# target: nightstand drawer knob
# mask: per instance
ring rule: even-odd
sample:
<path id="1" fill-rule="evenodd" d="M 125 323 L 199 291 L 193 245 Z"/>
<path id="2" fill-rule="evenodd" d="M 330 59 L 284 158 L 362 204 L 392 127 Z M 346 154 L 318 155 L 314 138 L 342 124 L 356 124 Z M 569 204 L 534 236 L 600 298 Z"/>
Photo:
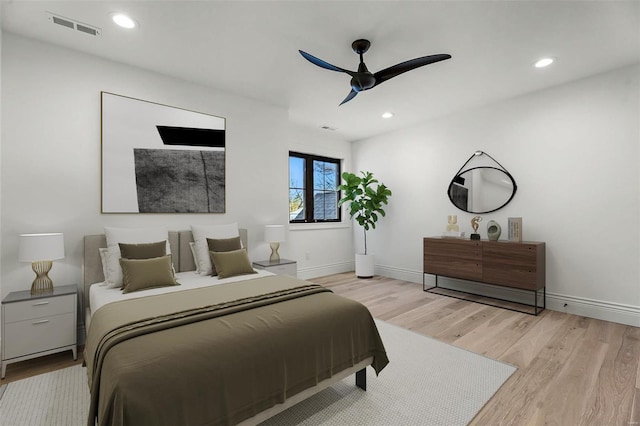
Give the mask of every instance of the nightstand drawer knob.
<path id="1" fill-rule="evenodd" d="M 39 306 L 48 305 L 49 303 L 49 301 L 45 301 L 37 303 L 36 303 L 31 306 Z"/>
<path id="2" fill-rule="evenodd" d="M 37 321 L 32 323 L 32 325 L 36 325 L 48 323 L 49 322 L 48 318 L 47 320 L 43 320 Z"/>

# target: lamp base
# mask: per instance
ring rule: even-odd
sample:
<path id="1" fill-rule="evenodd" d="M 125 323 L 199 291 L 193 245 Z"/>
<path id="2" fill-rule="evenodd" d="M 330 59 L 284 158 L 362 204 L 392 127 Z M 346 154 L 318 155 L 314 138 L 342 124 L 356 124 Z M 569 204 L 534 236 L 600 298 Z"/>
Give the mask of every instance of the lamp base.
<path id="1" fill-rule="evenodd" d="M 278 252 L 279 246 L 279 242 L 273 242 L 269 244 L 272 251 L 269 259 L 271 263 L 272 262 L 278 262 L 280 261 L 280 257 Z"/>
<path id="2" fill-rule="evenodd" d="M 37 276 L 34 280 L 31 287 L 31 294 L 37 294 L 48 293 L 53 291 L 53 283 L 48 274 L 52 267 L 52 260 L 44 260 L 42 261 L 36 261 L 32 262 L 32 268 Z"/>

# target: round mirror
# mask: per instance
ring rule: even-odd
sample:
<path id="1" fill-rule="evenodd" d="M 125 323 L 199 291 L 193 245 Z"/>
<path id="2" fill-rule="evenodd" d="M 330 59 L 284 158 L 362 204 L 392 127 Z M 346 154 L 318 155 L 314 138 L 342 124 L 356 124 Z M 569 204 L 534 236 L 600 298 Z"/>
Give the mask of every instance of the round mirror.
<path id="1" fill-rule="evenodd" d="M 448 194 L 449 198 L 454 205 L 463 211 L 476 214 L 483 214 L 495 211 L 503 207 L 511 201 L 515 194 L 517 188 L 515 180 L 507 171 L 493 167 L 483 166 L 481 167 L 474 167 L 456 175 L 451 182 L 448 189 Z"/>

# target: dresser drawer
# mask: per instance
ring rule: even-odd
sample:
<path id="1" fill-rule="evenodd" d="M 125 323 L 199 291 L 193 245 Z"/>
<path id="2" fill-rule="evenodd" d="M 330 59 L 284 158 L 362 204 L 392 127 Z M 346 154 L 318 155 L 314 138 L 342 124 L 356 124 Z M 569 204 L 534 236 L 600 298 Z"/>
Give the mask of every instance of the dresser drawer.
<path id="1" fill-rule="evenodd" d="M 5 324 L 2 338 L 3 350 L 3 360 L 17 357 L 76 344 L 75 312 L 58 315 L 44 317 Z"/>
<path id="2" fill-rule="evenodd" d="M 75 313 L 76 295 L 66 295 L 64 296 L 50 297 L 10 303 L 4 304 L 4 319 L 7 323 L 11 323 L 31 319 L 45 317 L 67 313 Z"/>

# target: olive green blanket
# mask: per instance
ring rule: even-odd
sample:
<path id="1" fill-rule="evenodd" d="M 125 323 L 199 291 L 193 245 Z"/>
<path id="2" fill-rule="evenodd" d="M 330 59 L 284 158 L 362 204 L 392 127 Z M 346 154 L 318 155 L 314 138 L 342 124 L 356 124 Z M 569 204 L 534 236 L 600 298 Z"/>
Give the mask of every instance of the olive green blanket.
<path id="1" fill-rule="evenodd" d="M 336 295 L 320 286 L 285 276 L 271 276 L 240 282 L 112 303 L 101 308 L 93 316 L 87 338 L 85 353 L 91 400 L 88 424 L 109 425 L 228 425 L 235 424 L 271 407 L 337 373 L 373 356 L 373 367 L 377 373 L 387 364 L 388 360 L 373 319 L 367 308 L 357 302 Z"/>

